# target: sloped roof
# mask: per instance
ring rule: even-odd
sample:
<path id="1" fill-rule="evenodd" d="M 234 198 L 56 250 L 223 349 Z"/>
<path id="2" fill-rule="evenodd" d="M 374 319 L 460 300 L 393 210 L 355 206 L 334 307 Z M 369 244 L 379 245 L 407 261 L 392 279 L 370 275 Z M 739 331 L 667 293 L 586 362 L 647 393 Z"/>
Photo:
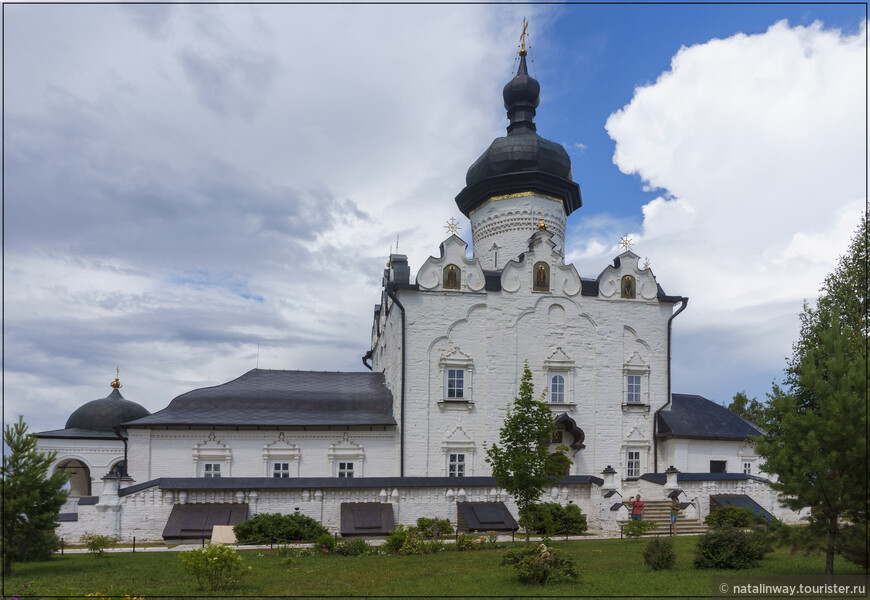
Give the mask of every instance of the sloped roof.
<path id="1" fill-rule="evenodd" d="M 236 379 L 221 385 L 190 391 L 173 399 L 168 407 L 151 415 L 126 423 L 126 427 L 168 426 L 173 425 L 200 426 L 361 426 L 382 426 L 397 425 L 392 413 L 392 395 L 386 386 L 383 373 L 369 372 L 326 372 L 269 370 L 253 369 Z"/>
<path id="2" fill-rule="evenodd" d="M 719 404 L 697 395 L 673 394 L 671 404 L 657 414 L 657 437 L 662 438 L 674 437 L 712 439 L 743 440 L 763 434 L 759 428 L 749 421 L 738 416 Z"/>

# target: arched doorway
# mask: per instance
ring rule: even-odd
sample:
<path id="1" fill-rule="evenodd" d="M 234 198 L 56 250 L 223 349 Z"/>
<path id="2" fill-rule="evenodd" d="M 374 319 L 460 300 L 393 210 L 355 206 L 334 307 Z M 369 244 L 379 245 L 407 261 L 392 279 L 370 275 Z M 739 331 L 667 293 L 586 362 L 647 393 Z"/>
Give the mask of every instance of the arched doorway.
<path id="1" fill-rule="evenodd" d="M 69 492 L 70 497 L 91 496 L 91 481 L 90 470 L 82 461 L 75 459 L 68 459 L 60 461 L 54 470 L 68 473 L 69 479 L 65 487 Z"/>

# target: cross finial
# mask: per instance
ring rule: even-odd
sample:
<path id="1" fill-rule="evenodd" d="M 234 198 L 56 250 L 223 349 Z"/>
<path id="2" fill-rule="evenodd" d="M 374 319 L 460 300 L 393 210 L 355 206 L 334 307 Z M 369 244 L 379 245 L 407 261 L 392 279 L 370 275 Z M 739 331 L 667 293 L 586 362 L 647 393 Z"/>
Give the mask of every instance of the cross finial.
<path id="1" fill-rule="evenodd" d="M 452 216 L 445 226 L 445 228 L 449 234 L 456 235 L 461 228 L 458 221 Z"/>
<path id="2" fill-rule="evenodd" d="M 524 57 L 527 53 L 526 48 L 526 39 L 528 35 L 527 30 L 528 22 L 524 16 L 523 21 L 523 25 L 521 35 L 521 46 L 520 55 Z"/>
<path id="3" fill-rule="evenodd" d="M 116 367 L 116 377 L 114 381 L 110 384 L 112 388 L 116 390 L 120 388 L 121 386 L 119 379 L 119 367 Z"/>
<path id="4" fill-rule="evenodd" d="M 646 258 L 645 256 L 643 268 L 645 269 L 649 269 L 650 263 L 650 262 L 647 256 Z"/>
<path id="5" fill-rule="evenodd" d="M 622 239 L 620 244 L 622 248 L 626 250 L 630 250 L 631 248 L 632 241 L 628 234 L 625 234 Z"/>
<path id="6" fill-rule="evenodd" d="M 538 226 L 538 230 L 545 230 L 548 228 L 547 227 L 544 220 L 544 211 L 543 207 L 540 207 L 540 220 Z"/>

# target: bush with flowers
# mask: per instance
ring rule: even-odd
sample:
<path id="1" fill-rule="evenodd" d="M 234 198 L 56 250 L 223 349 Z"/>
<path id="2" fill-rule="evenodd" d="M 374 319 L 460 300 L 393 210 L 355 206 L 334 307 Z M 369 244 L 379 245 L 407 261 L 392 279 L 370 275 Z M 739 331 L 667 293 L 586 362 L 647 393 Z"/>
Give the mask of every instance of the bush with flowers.
<path id="1" fill-rule="evenodd" d="M 240 580 L 250 569 L 243 569 L 241 556 L 232 548 L 223 544 L 209 544 L 205 547 L 189 551 L 179 552 L 179 558 L 184 570 L 193 574 L 197 579 L 200 589 L 221 590 L 229 588 Z"/>
<path id="2" fill-rule="evenodd" d="M 501 565 L 513 565 L 519 582 L 541 585 L 553 580 L 564 579 L 576 579 L 580 574 L 571 558 L 544 543 L 536 545 L 533 544 L 509 551 L 502 558 Z"/>

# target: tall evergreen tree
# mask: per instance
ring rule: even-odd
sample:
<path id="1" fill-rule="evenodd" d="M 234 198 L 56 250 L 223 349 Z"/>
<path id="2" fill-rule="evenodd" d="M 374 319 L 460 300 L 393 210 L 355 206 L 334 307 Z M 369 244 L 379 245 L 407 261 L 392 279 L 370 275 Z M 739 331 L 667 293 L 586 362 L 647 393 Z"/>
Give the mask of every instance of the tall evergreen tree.
<path id="1" fill-rule="evenodd" d="M 779 475 L 772 486 L 782 493 L 780 501 L 794 509 L 809 507 L 809 533 L 821 540 L 826 553 L 826 575 L 829 581 L 833 574 L 833 561 L 840 533 L 845 523 L 866 528 L 868 505 L 867 370 L 868 222 L 866 214 L 847 254 L 840 259 L 837 269 L 826 279 L 815 307 L 805 306 L 801 319 L 801 337 L 795 344 L 786 372 L 787 391 L 775 386 L 766 409 L 766 435 L 756 443 L 757 452 L 767 460 L 763 470 Z"/>
<path id="2" fill-rule="evenodd" d="M 521 381 L 519 394 L 509 408 L 504 424 L 500 430 L 499 444 L 493 444 L 486 448 L 486 462 L 492 467 L 493 475 L 501 487 L 511 494 L 517 504 L 521 518 L 527 514 L 529 506 L 539 499 L 546 485 L 564 474 L 568 459 L 563 453 L 567 448 L 561 445 L 556 456 L 550 454 L 549 445 L 555 428 L 553 415 L 546 403 L 535 399 L 531 372 L 526 361 Z M 529 528 L 526 527 L 526 542 L 529 542 Z"/>
<path id="3" fill-rule="evenodd" d="M 37 439 L 27 432 L 28 428 L 20 416 L 18 422 L 7 426 L 4 433 L 4 441 L 9 453 L 4 459 L 0 472 L 2 479 L 2 538 L 3 570 L 4 576 L 9 576 L 13 561 L 22 561 L 47 559 L 57 547 L 58 541 L 55 530 L 58 525 L 57 514 L 67 497 L 67 493 L 63 488 L 68 479 L 66 473 L 58 472 L 48 476 L 48 469 L 57 456 L 54 452 L 45 454 L 37 450 Z"/>

